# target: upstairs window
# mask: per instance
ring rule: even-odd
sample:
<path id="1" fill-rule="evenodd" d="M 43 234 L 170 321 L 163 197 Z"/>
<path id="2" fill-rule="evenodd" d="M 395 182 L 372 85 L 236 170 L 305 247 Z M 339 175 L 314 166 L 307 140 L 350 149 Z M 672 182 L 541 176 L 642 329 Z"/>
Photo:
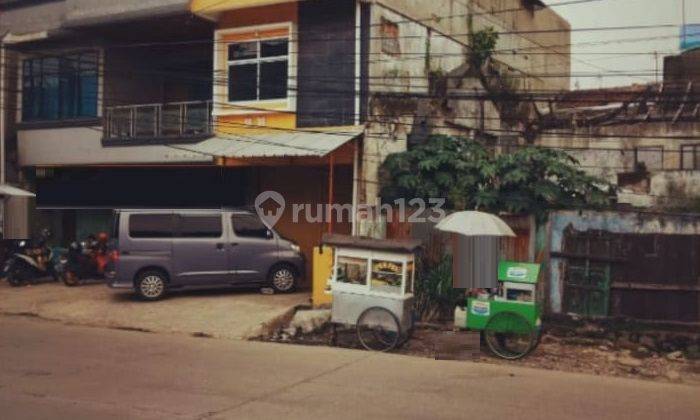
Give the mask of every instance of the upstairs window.
<path id="1" fill-rule="evenodd" d="M 700 170 L 700 145 L 681 145 L 681 153 L 682 157 L 681 162 L 681 169 L 686 170 Z"/>
<path id="2" fill-rule="evenodd" d="M 97 116 L 98 86 L 98 55 L 94 51 L 85 53 L 27 59 L 22 62 L 22 121 L 51 120 L 58 120 Z"/>
<path id="3" fill-rule="evenodd" d="M 289 48 L 289 38 L 280 38 L 231 43 L 228 47 L 228 94 L 229 102 L 250 101 L 287 98 L 289 60 L 288 56 Z"/>

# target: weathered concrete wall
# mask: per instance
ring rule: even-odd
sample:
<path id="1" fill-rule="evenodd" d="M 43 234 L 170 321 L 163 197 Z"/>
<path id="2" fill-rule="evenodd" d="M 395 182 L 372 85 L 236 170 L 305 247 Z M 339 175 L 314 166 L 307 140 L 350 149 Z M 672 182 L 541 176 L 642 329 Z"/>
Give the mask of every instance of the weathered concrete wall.
<path id="1" fill-rule="evenodd" d="M 381 0 L 377 2 L 400 11 L 423 24 L 453 37 L 464 44 L 468 44 L 469 23 L 470 15 L 475 32 L 489 26 L 501 33 L 497 47 L 496 59 L 513 68 L 530 76 L 524 84 L 531 89 L 558 89 L 568 90 L 570 86 L 570 35 L 568 22 L 550 8 L 526 10 L 522 0 Z M 554 30 L 559 32 L 519 33 L 512 32 L 526 32 L 534 30 Z M 562 77 L 551 77 L 555 75 Z"/>
<path id="2" fill-rule="evenodd" d="M 632 212 L 558 211 L 550 214 L 547 228 L 549 232 L 549 253 L 562 252 L 565 231 L 569 228 L 582 232 L 589 231 L 603 231 L 614 233 L 656 234 L 667 235 L 700 235 L 700 217 L 689 215 L 679 215 L 652 213 Z M 548 270 L 548 296 L 549 310 L 554 313 L 561 313 L 563 309 L 564 279 L 563 277 L 565 260 L 558 258 L 551 258 Z"/>
<path id="3" fill-rule="evenodd" d="M 679 207 L 700 205 L 700 171 L 683 170 L 681 171 L 672 171 L 658 172 L 651 175 L 650 180 L 650 191 L 649 195 L 654 199 L 654 204 L 658 206 Z"/>
<path id="4" fill-rule="evenodd" d="M 104 106 L 110 106 L 205 100 L 211 99 L 212 91 L 212 60 L 211 45 L 197 43 L 190 45 L 168 45 L 133 48 L 105 48 L 103 58 Z"/>
<path id="5" fill-rule="evenodd" d="M 631 204 L 638 207 L 648 207 L 672 204 L 664 199 L 668 197 L 677 203 L 680 198 L 692 199 L 700 196 L 700 171 L 682 170 L 682 146 L 700 144 L 694 137 L 700 138 L 700 123 L 680 122 L 642 122 L 634 124 L 621 124 L 577 129 L 572 135 L 569 129 L 558 132 L 548 129 L 548 134 L 540 136 L 536 141 L 537 145 L 565 150 L 571 155 L 580 161 L 582 169 L 613 184 L 618 184 L 618 174 L 635 172 L 635 162 L 643 162 L 649 174 L 648 178 L 649 188 L 642 192 L 622 186 L 622 190 L 619 198 L 620 202 Z"/>

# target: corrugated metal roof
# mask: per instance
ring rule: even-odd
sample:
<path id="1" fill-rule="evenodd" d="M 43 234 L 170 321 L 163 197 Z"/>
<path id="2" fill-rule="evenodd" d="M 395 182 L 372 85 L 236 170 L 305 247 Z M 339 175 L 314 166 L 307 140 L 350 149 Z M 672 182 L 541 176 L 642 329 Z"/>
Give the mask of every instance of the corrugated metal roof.
<path id="1" fill-rule="evenodd" d="M 241 134 L 229 134 L 217 136 L 187 147 L 187 150 L 219 157 L 234 158 L 308 157 L 323 157 L 362 134 L 364 127 L 360 126 L 346 127 L 339 131 L 272 131 Z"/>

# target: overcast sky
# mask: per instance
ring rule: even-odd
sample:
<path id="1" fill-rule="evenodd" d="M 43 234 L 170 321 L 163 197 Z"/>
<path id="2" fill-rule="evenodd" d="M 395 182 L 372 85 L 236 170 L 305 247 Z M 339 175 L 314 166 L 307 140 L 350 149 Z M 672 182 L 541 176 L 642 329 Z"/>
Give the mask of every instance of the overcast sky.
<path id="1" fill-rule="evenodd" d="M 655 64 L 654 51 L 659 51 L 658 61 L 659 73 L 663 68 L 663 55 L 678 53 L 680 41 L 680 26 L 682 22 L 682 0 L 599 0 L 586 3 L 560 6 L 552 8 L 571 23 L 572 29 L 580 28 L 633 26 L 638 25 L 662 25 L 673 24 L 679 27 L 635 30 L 622 30 L 599 32 L 572 32 L 572 88 L 590 88 L 628 85 L 634 83 L 643 83 L 655 80 Z M 688 24 L 696 23 L 700 25 L 700 0 L 686 0 L 686 20 Z M 614 72 L 632 73 L 646 73 L 644 76 L 615 75 Z M 551 6 L 572 0 L 545 0 Z M 631 42 L 622 42 L 622 40 L 637 39 Z M 639 40 L 643 38 L 658 38 L 660 39 Z M 646 53 L 639 55 L 630 55 L 630 53 Z"/>

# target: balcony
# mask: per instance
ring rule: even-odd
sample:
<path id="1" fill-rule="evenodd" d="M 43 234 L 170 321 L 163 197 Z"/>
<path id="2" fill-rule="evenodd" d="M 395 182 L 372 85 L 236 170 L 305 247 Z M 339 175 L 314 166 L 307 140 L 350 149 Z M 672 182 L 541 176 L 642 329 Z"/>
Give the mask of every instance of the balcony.
<path id="1" fill-rule="evenodd" d="M 154 144 L 161 143 L 197 141 L 210 136 L 213 131 L 212 116 L 212 101 L 192 101 L 190 102 L 178 102 L 158 104 L 146 104 L 108 107 L 105 109 L 104 128 L 104 145 Z"/>

